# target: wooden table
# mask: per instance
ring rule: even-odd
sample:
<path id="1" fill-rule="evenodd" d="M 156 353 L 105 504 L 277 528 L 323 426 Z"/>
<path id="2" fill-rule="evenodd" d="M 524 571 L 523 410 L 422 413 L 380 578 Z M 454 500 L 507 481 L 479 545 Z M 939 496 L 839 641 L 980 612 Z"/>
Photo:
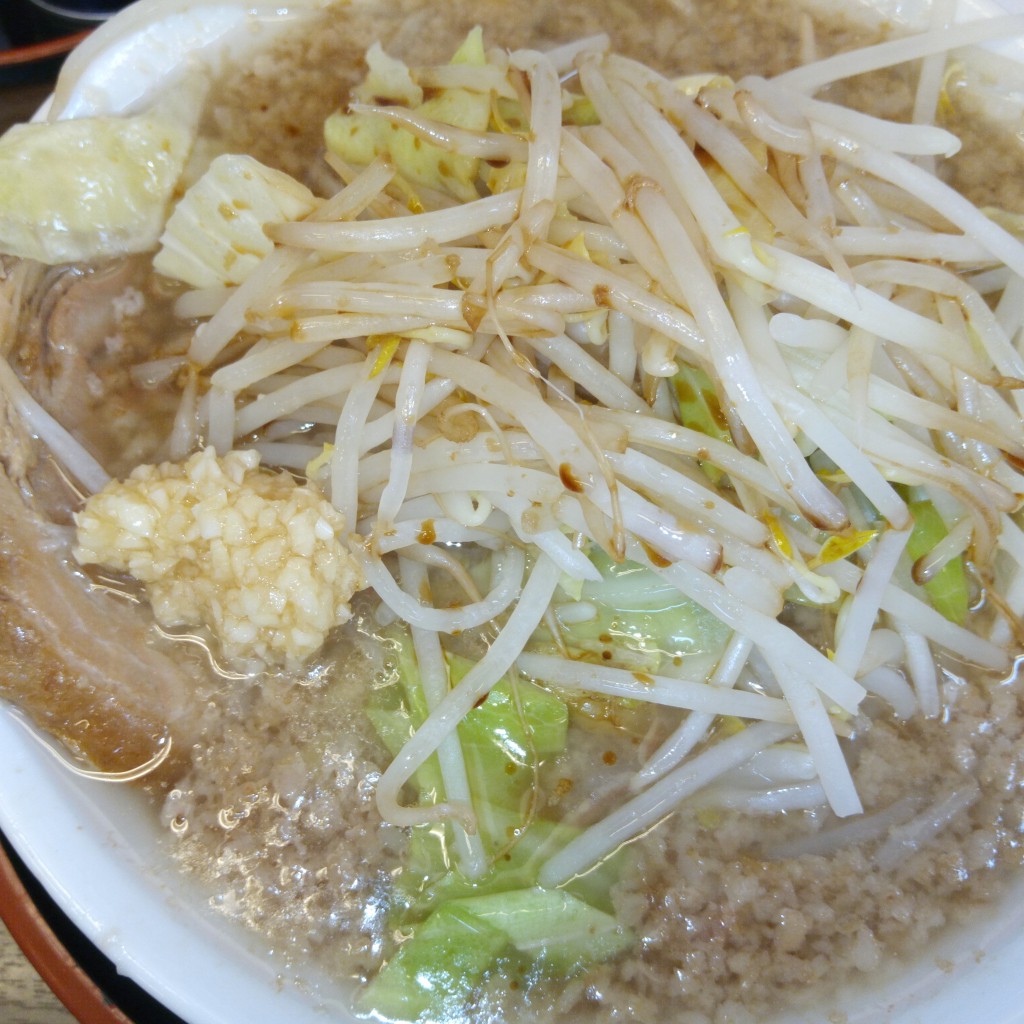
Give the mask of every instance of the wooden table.
<path id="1" fill-rule="evenodd" d="M 4 925 L 0 921 L 0 1019 L 6 1024 L 75 1024 L 75 1018 L 58 1000 L 25 957 Z"/>

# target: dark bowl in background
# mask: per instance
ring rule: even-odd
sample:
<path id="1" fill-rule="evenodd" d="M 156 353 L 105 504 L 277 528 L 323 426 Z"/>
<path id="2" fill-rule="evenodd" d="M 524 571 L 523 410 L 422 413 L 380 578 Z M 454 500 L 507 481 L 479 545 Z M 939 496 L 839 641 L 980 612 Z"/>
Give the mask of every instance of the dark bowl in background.
<path id="1" fill-rule="evenodd" d="M 93 28 L 123 7 L 127 6 L 128 0 L 6 0 L 0 7 L 0 22 L 12 47 L 24 47 L 47 40 L 78 33 Z"/>
<path id="2" fill-rule="evenodd" d="M 128 5 L 129 0 L 0 0 L 0 87 L 53 81 L 66 54 L 92 30 L 118 10 Z M 5 96 L 0 106 L 11 106 L 14 101 Z M 20 110 L 14 114 L 19 119 L 25 115 Z"/>

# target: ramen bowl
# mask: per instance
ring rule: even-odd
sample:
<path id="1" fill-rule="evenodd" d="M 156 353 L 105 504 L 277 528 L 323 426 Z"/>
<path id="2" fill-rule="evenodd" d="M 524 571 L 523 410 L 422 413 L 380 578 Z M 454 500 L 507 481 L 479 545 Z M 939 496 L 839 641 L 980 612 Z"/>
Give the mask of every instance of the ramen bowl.
<path id="1" fill-rule="evenodd" d="M 16 711 L 4 711 L 0 723 L 0 826 L 29 868 L 88 938 L 126 975 L 189 1024 L 229 1024 L 243 1019 L 258 1024 L 284 1020 L 297 1024 L 354 1020 L 346 985 L 309 963 L 295 964 L 268 951 L 266 941 L 215 911 L 216 895 L 194 878 L 184 877 L 167 852 L 168 840 L 145 796 L 131 789 L 70 774 L 52 749 Z M 67 118 L 134 111 L 180 83 L 197 64 L 248 61 L 272 40 L 274 33 L 319 4 L 273 5 L 145 0 L 112 18 L 72 55 L 50 105 L 40 115 Z M 879 1024 L 961 1022 L 966 1005 L 977 1018 L 1000 1024 L 1022 1019 L 1018 965 L 1024 955 L 1023 879 L 993 906 L 947 932 L 915 961 L 887 966 L 872 974 L 872 981 L 840 992 L 823 1007 L 792 1012 L 778 1020 L 800 1024 L 828 1019 Z M 921 19 L 915 5 L 881 3 L 864 7 L 864 17 Z M 992 102 L 1012 106 L 1018 99 L 1015 84 L 991 83 Z M 992 16 L 997 8 L 972 4 L 963 6 L 964 17 Z M 1009 69 L 1018 54 L 1014 44 L 1001 45 Z"/>

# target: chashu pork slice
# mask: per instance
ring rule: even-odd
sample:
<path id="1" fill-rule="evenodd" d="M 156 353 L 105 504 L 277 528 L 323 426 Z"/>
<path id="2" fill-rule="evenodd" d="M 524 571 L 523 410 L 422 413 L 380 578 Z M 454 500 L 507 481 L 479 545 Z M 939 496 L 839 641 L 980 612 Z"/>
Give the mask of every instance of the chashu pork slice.
<path id="1" fill-rule="evenodd" d="M 171 738 L 173 752 L 162 773 L 193 743 L 200 711 L 196 706 L 194 677 L 179 653 L 161 651 L 147 602 L 136 604 L 124 596 L 95 587 L 71 557 L 74 535 L 70 514 L 77 501 L 4 390 L 0 386 L 0 696 L 22 710 L 40 729 L 63 742 L 72 753 L 100 771 L 124 772 L 149 762 Z M 46 268 L 0 258 L 0 357 L 27 362 L 36 368 L 40 392 L 77 378 L 80 393 L 87 350 L 102 343 L 107 323 L 87 324 L 57 307 L 50 317 L 49 360 L 42 358 L 41 331 L 24 331 L 26 322 L 38 318 L 36 307 L 51 300 L 55 290 L 44 291 Z M 108 275 L 91 275 L 78 289 L 83 295 L 77 306 L 109 307 L 109 283 L 123 290 L 124 283 Z M 88 418 L 88 407 L 78 408 L 66 393 L 46 396 L 72 420 Z M 56 320 L 64 320 L 57 338 L 52 331 Z"/>
<path id="2" fill-rule="evenodd" d="M 72 567 L 70 531 L 46 521 L 30 507 L 5 472 L 0 477 L 0 695 L 22 709 L 36 724 L 102 771 L 126 771 L 150 760 L 169 736 L 181 753 L 191 743 L 197 713 L 193 701 L 194 682 L 184 667 L 153 645 L 152 618 L 147 606 L 136 606 L 124 598 L 90 587 L 88 579 Z"/>

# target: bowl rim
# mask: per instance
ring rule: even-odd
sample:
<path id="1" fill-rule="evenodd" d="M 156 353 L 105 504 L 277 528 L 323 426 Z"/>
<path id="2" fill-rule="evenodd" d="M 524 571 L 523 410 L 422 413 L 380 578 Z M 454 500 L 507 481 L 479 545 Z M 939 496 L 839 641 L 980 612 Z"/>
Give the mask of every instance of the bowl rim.
<path id="1" fill-rule="evenodd" d="M 0 917 L 25 957 L 54 994 L 81 1024 L 134 1024 L 100 988 L 96 982 L 71 953 L 25 885 L 17 867 L 4 848 L 0 846 Z"/>
<path id="2" fill-rule="evenodd" d="M 353 1021 L 337 985 L 311 971 L 287 978 L 264 960 L 260 940 L 211 912 L 200 895 L 172 864 L 157 862 L 161 845 L 155 821 L 147 823 L 118 806 L 109 786 L 74 778 L 60 768 L 29 735 L 16 712 L 0 704 L 0 829 L 34 876 L 89 939 L 126 974 L 189 1024 L 235 1024 L 240 1018 L 258 1024 L 287 1020 L 291 1024 L 323 1024 L 326 1012 L 334 1022 Z M 1024 911 L 1018 911 L 1018 920 L 984 928 L 994 946 L 985 952 L 963 952 L 974 964 L 959 964 L 938 996 L 921 995 L 944 968 L 926 964 L 911 1003 L 882 997 L 868 1008 L 870 1024 L 961 1024 L 964 1004 L 989 1024 L 1021 1024 L 1024 1020 L 1019 964 L 1024 960 Z M 1024 0 L 960 0 L 972 14 L 1024 9 Z M 12 909 L 5 895 L 4 859 L 0 861 L 0 905 L 5 921 Z M 155 937 L 147 917 L 154 914 L 170 924 Z M 94 1024 L 66 1001 L 41 968 L 40 973 L 84 1024 Z M 196 983 L 197 970 L 220 981 L 214 988 Z M 131 1024 L 124 1016 L 96 1018 L 95 1024 Z M 821 1020 L 798 1013 L 784 1017 L 795 1024 Z M 89 31 L 51 43 L 85 39 Z M 39 959 L 49 972 L 49 951 Z M 1011 902 L 1024 893 L 1024 877 Z"/>

